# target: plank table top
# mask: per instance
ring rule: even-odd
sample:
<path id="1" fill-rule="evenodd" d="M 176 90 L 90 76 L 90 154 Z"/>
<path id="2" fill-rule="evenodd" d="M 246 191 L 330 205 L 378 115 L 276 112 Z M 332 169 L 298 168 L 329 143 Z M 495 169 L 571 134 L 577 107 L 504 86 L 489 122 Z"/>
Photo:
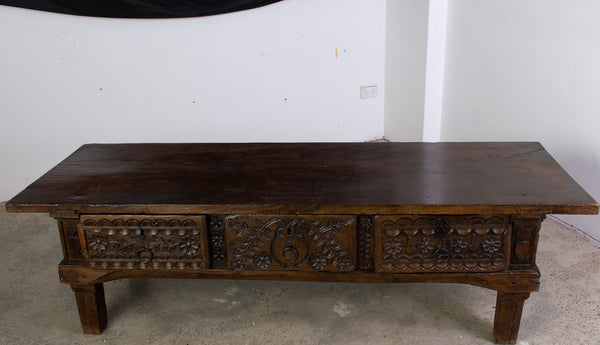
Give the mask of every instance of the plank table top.
<path id="1" fill-rule="evenodd" d="M 216 211 L 276 212 L 281 205 L 292 206 L 298 212 L 350 213 L 358 209 L 385 214 L 402 212 L 421 213 L 447 213 L 459 207 L 460 213 L 481 212 L 486 209 L 494 213 L 511 213 L 516 209 L 548 213 L 566 213 L 593 214 L 598 212 L 598 203 L 570 177 L 538 142 L 511 142 L 507 143 L 370 143 L 216 144 L 89 144 L 83 146 L 7 203 L 8 211 L 48 212 L 59 207 L 75 209 L 80 212 L 109 210 L 115 205 L 130 206 L 132 210 L 173 212 L 172 206 L 189 208 L 189 212 Z"/>

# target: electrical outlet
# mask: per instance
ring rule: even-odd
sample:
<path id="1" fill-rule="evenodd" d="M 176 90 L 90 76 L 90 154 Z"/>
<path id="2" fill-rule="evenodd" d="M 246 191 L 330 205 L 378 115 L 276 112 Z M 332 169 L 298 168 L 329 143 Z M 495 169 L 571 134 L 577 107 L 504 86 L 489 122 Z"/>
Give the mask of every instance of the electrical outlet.
<path id="1" fill-rule="evenodd" d="M 377 97 L 377 85 L 373 85 L 369 86 L 364 86 L 360 88 L 360 95 L 361 99 L 372 98 Z"/>

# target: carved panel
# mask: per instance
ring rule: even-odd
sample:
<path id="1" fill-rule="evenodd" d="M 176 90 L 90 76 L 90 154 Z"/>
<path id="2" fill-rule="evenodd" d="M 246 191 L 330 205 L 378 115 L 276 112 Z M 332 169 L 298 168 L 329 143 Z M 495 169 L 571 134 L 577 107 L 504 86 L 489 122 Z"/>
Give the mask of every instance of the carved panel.
<path id="1" fill-rule="evenodd" d="M 209 235 L 210 237 L 209 242 L 211 257 L 211 268 L 220 268 L 227 269 L 227 262 L 225 234 L 224 230 L 223 217 L 219 215 L 212 215 L 209 219 Z"/>
<path id="2" fill-rule="evenodd" d="M 372 254 L 373 236 L 372 232 L 373 218 L 372 216 L 362 215 L 364 216 L 359 216 L 358 225 L 358 266 L 357 264 L 359 270 L 368 271 L 373 270 L 373 261 Z"/>
<path id="3" fill-rule="evenodd" d="M 239 215 L 225 217 L 226 237 L 228 239 L 229 267 L 235 270 L 268 270 L 272 271 L 283 270 L 344 272 L 354 271 L 356 256 L 355 257 L 354 241 L 356 226 L 355 218 L 351 216 L 300 216 Z"/>
<path id="4" fill-rule="evenodd" d="M 88 266 L 93 267 L 121 269 L 186 270 L 195 270 L 207 268 L 207 253 L 205 221 L 203 216 L 169 216 L 95 215 L 82 215 L 80 219 L 79 230 L 82 246 L 82 250 Z"/>
<path id="5" fill-rule="evenodd" d="M 512 228 L 512 245 L 513 247 L 511 260 L 511 269 L 522 269 L 531 268 L 535 263 L 535 255 L 537 248 L 537 244 L 541 223 L 545 216 L 541 216 L 539 217 L 529 217 L 525 218 L 513 217 L 511 218 Z"/>
<path id="6" fill-rule="evenodd" d="M 376 238 L 376 270 L 380 272 L 485 272 L 502 270 L 506 268 L 510 249 L 509 240 L 510 234 L 507 217 L 503 216 L 405 216 L 376 216 L 374 230 Z"/>
<path id="7" fill-rule="evenodd" d="M 78 225 L 79 221 L 77 218 L 73 219 L 69 218 L 58 218 L 57 220 L 60 233 L 63 250 L 63 254 L 65 259 L 74 260 L 82 260 L 81 239 L 80 241 L 78 230 Z"/>

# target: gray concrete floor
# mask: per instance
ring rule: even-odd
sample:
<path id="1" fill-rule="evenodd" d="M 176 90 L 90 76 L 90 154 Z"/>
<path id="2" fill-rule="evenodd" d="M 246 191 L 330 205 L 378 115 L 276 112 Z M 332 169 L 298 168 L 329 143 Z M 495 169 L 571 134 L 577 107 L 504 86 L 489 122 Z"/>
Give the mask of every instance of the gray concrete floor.
<path id="1" fill-rule="evenodd" d="M 376 284 L 211 280 L 172 280 L 146 279 L 113 281 L 105 284 L 109 323 L 104 335 L 82 335 L 73 292 L 58 280 L 57 267 L 62 253 L 55 221 L 44 214 L 7 214 L 0 202 L 0 344 L 308 344 L 491 344 L 495 291 L 472 286 L 452 284 Z M 532 294 L 525 305 L 518 344 L 600 344 L 600 247 L 581 234 L 549 218 L 544 222 L 538 250 L 538 264 L 542 272 L 540 291 Z"/>

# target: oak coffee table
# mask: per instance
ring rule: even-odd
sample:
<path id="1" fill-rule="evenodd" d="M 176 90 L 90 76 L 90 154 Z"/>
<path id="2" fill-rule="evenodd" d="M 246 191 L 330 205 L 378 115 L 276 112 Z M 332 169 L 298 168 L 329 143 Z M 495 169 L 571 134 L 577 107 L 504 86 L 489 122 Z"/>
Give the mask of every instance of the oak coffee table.
<path id="1" fill-rule="evenodd" d="M 353 282 L 439 282 L 472 284 L 498 291 L 493 334 L 498 343 L 516 343 L 523 305 L 531 292 L 538 290 L 540 273 L 534 262 L 540 224 L 547 214 L 598 214 L 598 203 L 579 186 L 538 143 L 355 143 L 281 144 L 86 144 L 5 204 L 9 212 L 44 212 L 57 219 L 65 259 L 59 265 L 59 278 L 74 290 L 84 333 L 100 334 L 108 322 L 102 282 L 135 277 L 260 279 Z"/>

